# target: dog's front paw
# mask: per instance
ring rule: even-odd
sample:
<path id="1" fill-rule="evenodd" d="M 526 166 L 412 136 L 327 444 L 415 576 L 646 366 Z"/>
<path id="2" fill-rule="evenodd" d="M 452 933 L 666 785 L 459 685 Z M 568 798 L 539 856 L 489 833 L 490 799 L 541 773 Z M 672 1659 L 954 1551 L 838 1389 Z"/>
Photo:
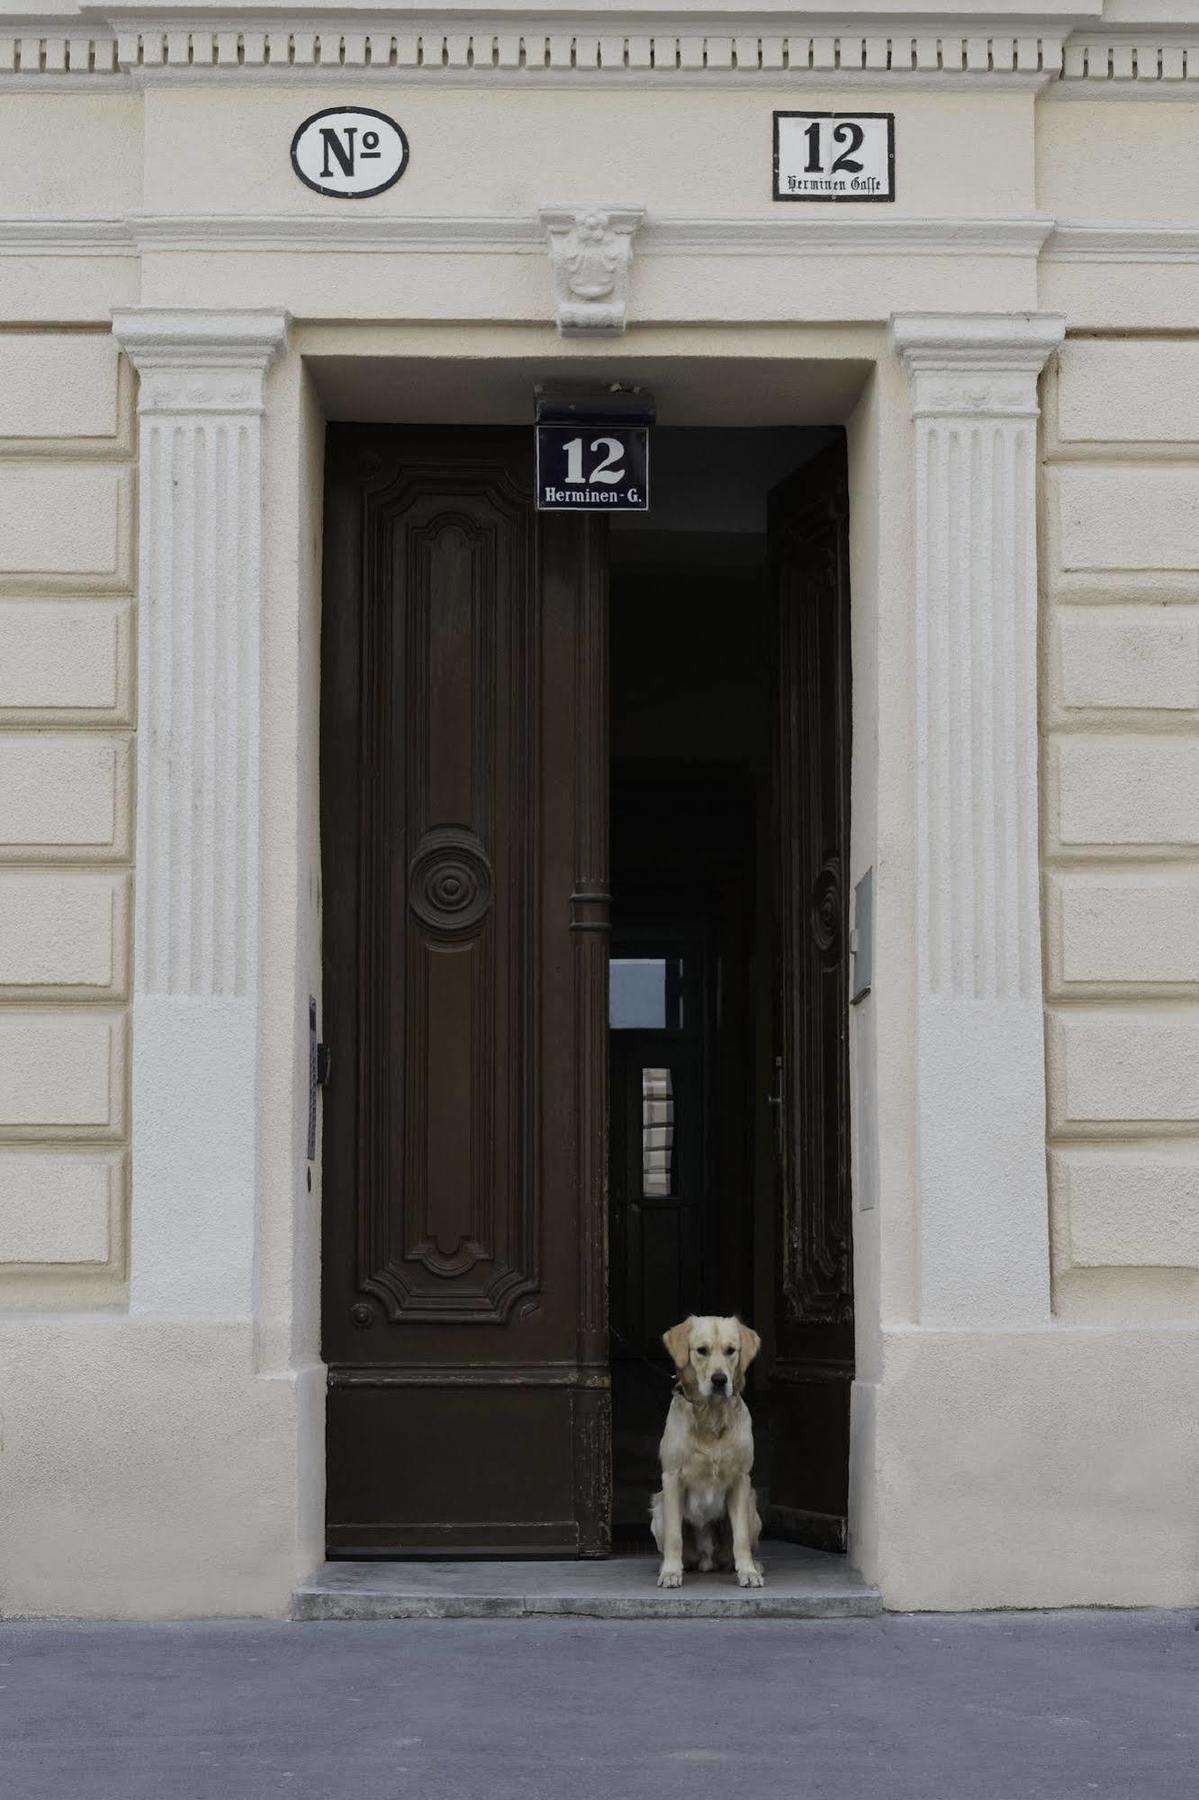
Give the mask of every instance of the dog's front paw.
<path id="1" fill-rule="evenodd" d="M 739 1585 L 744 1588 L 761 1588 L 765 1585 L 763 1572 L 759 1566 L 754 1563 L 746 1567 L 738 1568 L 736 1572 Z"/>
<path id="2" fill-rule="evenodd" d="M 683 1574 L 681 1568 L 674 1568 L 663 1565 L 658 1576 L 658 1586 L 662 1588 L 679 1588 L 682 1584 Z"/>

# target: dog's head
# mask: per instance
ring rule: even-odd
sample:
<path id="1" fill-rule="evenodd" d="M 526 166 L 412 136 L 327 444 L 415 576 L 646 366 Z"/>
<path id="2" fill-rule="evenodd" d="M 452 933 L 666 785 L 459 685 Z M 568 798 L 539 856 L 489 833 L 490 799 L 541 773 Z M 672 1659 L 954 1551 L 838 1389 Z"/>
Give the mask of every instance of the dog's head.
<path id="1" fill-rule="evenodd" d="M 691 1400 L 721 1400 L 742 1392 L 745 1384 L 745 1372 L 760 1348 L 760 1335 L 734 1317 L 692 1316 L 663 1333 L 663 1341 L 675 1364 L 681 1390 Z"/>

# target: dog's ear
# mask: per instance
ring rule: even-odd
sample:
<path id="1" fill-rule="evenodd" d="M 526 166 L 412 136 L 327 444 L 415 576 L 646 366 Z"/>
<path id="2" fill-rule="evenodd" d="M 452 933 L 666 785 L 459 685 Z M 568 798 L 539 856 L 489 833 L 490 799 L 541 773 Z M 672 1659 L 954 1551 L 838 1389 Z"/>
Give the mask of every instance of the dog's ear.
<path id="1" fill-rule="evenodd" d="M 738 1370 L 738 1388 L 743 1387 L 745 1372 L 760 1350 L 761 1340 L 759 1334 L 738 1320 L 738 1328 L 740 1340 L 740 1354 Z"/>
<path id="2" fill-rule="evenodd" d="M 685 1320 L 673 1326 L 664 1333 L 662 1340 L 677 1369 L 682 1370 L 689 1365 L 689 1340 L 693 1314 Z"/>

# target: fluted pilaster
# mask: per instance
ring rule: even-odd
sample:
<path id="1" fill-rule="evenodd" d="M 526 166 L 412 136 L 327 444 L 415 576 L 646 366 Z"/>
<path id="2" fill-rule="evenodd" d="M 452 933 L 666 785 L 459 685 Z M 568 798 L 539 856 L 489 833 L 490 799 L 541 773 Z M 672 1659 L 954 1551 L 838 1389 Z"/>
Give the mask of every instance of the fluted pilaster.
<path id="1" fill-rule="evenodd" d="M 1045 316 L 914 316 L 893 320 L 893 342 L 911 374 L 915 428 L 916 737 L 918 1308 L 922 1323 L 965 1326 L 1031 1324 L 1048 1318 L 1049 1294 L 1037 806 L 1036 446 L 1038 373 L 1063 336 L 1063 321 Z"/>
<path id="2" fill-rule="evenodd" d="M 263 549 L 262 440 L 265 372 L 287 336 L 283 313 L 133 309 L 114 316 L 114 333 L 139 372 L 139 525 L 137 793 L 134 959 L 132 1306 L 138 1312 L 248 1318 L 251 1312 L 256 1185 L 259 1001 L 259 811 Z"/>

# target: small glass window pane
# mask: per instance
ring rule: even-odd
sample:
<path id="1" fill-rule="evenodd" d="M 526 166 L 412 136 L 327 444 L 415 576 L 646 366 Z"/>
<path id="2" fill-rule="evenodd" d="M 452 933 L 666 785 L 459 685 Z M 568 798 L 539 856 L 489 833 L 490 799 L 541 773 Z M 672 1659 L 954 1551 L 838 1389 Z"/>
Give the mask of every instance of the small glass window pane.
<path id="1" fill-rule="evenodd" d="M 681 958 L 634 958 L 616 957 L 610 962 L 610 1028 L 631 1030 L 681 1029 L 683 1024 L 683 964 Z"/>
<path id="2" fill-rule="evenodd" d="M 665 1197 L 673 1194 L 674 1102 L 671 1072 L 666 1068 L 642 1068 L 642 1197 Z"/>

